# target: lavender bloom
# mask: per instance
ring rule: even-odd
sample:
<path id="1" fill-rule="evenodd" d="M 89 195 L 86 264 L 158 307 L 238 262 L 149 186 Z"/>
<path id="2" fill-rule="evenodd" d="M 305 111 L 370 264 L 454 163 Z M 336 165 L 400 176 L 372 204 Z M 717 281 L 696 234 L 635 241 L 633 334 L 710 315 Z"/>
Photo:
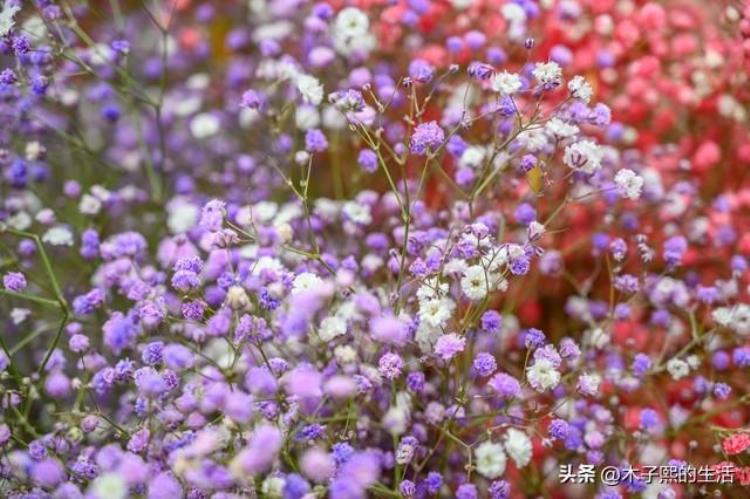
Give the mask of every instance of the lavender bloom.
<path id="1" fill-rule="evenodd" d="M 27 284 L 26 278 L 22 273 L 16 272 L 9 272 L 3 276 L 3 284 L 5 288 L 9 290 L 17 293 L 22 292 L 26 288 Z"/>
<path id="2" fill-rule="evenodd" d="M 495 359 L 492 355 L 487 353 L 481 352 L 475 356 L 472 366 L 473 371 L 479 376 L 486 377 L 492 374 L 497 368 L 497 364 Z"/>
<path id="3" fill-rule="evenodd" d="M 263 424 L 255 428 L 246 447 L 239 452 L 235 458 L 236 465 L 245 473 L 252 475 L 263 473 L 268 470 L 275 460 L 283 442 L 283 437 L 280 431 L 275 427 L 267 424 Z"/>
<path id="4" fill-rule="evenodd" d="M 409 66 L 409 76 L 415 81 L 419 83 L 429 83 L 433 79 L 435 72 L 435 68 L 425 60 L 421 59 L 414 59 Z"/>
<path id="5" fill-rule="evenodd" d="M 521 389 L 520 384 L 517 379 L 505 373 L 497 373 L 489 380 L 488 385 L 494 392 L 502 398 L 513 398 L 519 396 Z"/>
<path id="6" fill-rule="evenodd" d="M 410 147 L 411 152 L 418 155 L 424 155 L 435 151 L 443 144 L 445 137 L 443 129 L 434 121 L 430 121 L 417 126 L 411 138 Z"/>
<path id="7" fill-rule="evenodd" d="M 358 155 L 358 163 L 361 168 L 365 171 L 369 173 L 373 173 L 377 170 L 378 166 L 378 159 L 376 153 L 370 149 L 365 148 L 361 150 Z"/>

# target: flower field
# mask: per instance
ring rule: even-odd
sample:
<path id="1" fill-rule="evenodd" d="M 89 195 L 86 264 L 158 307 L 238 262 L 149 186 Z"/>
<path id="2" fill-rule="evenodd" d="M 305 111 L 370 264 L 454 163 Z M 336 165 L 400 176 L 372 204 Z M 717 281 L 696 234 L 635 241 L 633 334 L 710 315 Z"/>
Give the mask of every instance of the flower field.
<path id="1" fill-rule="evenodd" d="M 0 498 L 105 499 L 624 498 L 749 497 L 750 470 L 750 1 L 733 0 L 0 0 Z"/>

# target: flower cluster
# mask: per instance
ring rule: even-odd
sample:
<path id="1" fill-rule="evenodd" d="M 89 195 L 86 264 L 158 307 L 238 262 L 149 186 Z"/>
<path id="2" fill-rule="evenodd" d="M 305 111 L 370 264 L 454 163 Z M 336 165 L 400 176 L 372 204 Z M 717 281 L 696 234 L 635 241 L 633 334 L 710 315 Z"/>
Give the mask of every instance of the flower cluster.
<path id="1" fill-rule="evenodd" d="M 14 499 L 237 498 L 490 497 L 689 497 L 708 492 L 735 494 L 748 479 L 750 348 L 750 133 L 747 126 L 750 6 L 741 2 L 585 0 L 213 1 L 89 2 L 5 0 L 0 9 L 0 327 L 0 495 Z M 659 482 L 623 474 L 620 482 L 561 483 L 557 470 L 564 465 L 621 468 L 727 466 L 738 471 L 736 483 Z"/>

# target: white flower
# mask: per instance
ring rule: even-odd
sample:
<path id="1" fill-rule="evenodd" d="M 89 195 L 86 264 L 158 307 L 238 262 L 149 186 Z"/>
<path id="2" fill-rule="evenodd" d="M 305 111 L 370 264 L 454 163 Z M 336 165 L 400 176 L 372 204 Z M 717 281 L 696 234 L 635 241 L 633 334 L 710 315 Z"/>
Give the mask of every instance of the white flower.
<path id="1" fill-rule="evenodd" d="M 443 296 L 448 292 L 449 288 L 448 284 L 440 282 L 438 278 L 434 277 L 425 280 L 423 284 L 417 289 L 417 298 L 420 303 L 431 299 Z"/>
<path id="2" fill-rule="evenodd" d="M 497 73 L 493 75 L 490 81 L 491 87 L 494 91 L 504 95 L 513 95 L 521 89 L 522 83 L 519 75 L 515 73 L 511 73 L 504 71 L 501 73 Z"/>
<path id="3" fill-rule="evenodd" d="M 295 123 L 298 129 L 305 130 L 318 127 L 320 124 L 320 115 L 316 107 L 311 105 L 299 105 L 295 111 Z"/>
<path id="4" fill-rule="evenodd" d="M 200 216 L 200 208 L 184 199 L 179 198 L 175 198 L 167 204 L 167 224 L 171 232 L 175 234 L 180 234 L 188 231 L 196 224 Z"/>
<path id="5" fill-rule="evenodd" d="M 96 478 L 89 487 L 89 492 L 95 497 L 114 499 L 123 499 L 128 496 L 128 485 L 122 477 L 116 473 L 104 473 Z"/>
<path id="6" fill-rule="evenodd" d="M 26 308 L 12 308 L 10 315 L 12 322 L 16 325 L 18 325 L 25 321 L 27 317 L 31 314 L 30 310 Z"/>
<path id="7" fill-rule="evenodd" d="M 689 374 L 689 365 L 685 361 L 675 358 L 668 360 L 666 366 L 667 370 L 674 380 L 678 380 L 685 377 Z"/>
<path id="8" fill-rule="evenodd" d="M 584 77 L 577 75 L 567 85 L 571 95 L 574 98 L 582 101 L 585 103 L 589 103 L 593 94 L 593 90 L 591 86 Z"/>
<path id="9" fill-rule="evenodd" d="M 731 308 L 727 307 L 722 307 L 715 309 L 712 313 L 712 317 L 719 325 L 731 329 L 741 336 L 745 336 L 750 335 L 750 305 L 744 304 L 739 304 Z"/>
<path id="10" fill-rule="evenodd" d="M 532 128 L 528 128 L 522 131 L 518 134 L 516 139 L 519 143 L 522 146 L 532 153 L 541 151 L 548 143 L 548 136 L 543 126 Z"/>
<path id="11" fill-rule="evenodd" d="M 343 130 L 347 128 L 348 122 L 345 114 L 344 114 L 331 105 L 324 106 L 322 120 L 324 127 L 325 127 L 331 130 Z"/>
<path id="12" fill-rule="evenodd" d="M 549 88 L 557 86 L 561 83 L 562 77 L 562 69 L 556 62 L 547 62 L 545 63 L 537 63 L 532 73 L 535 78 L 544 86 Z"/>
<path id="13" fill-rule="evenodd" d="M 296 77 L 296 87 L 305 102 L 318 106 L 322 102 L 324 94 L 324 90 L 323 86 L 318 79 L 312 76 L 304 74 L 302 74 Z"/>
<path id="14" fill-rule="evenodd" d="M 489 285 L 486 273 L 483 267 L 479 265 L 473 265 L 467 269 L 461 281 L 462 292 L 471 300 L 476 301 L 483 299 L 487 295 Z"/>
<path id="15" fill-rule="evenodd" d="M 329 342 L 339 336 L 346 334 L 347 328 L 346 321 L 337 316 L 329 316 L 322 320 L 318 333 L 321 340 L 325 342 Z"/>
<path id="16" fill-rule="evenodd" d="M 464 10 L 468 8 L 472 5 L 473 1 L 474 0 L 450 0 L 450 2 L 456 10 Z"/>
<path id="17" fill-rule="evenodd" d="M 534 241 L 539 239 L 546 231 L 545 226 L 541 223 L 536 221 L 532 221 L 528 226 L 527 232 L 530 240 Z"/>
<path id="18" fill-rule="evenodd" d="M 566 122 L 556 117 L 554 117 L 545 124 L 545 131 L 552 137 L 559 140 L 572 137 L 578 134 L 580 130 L 578 126 Z"/>
<path id="19" fill-rule="evenodd" d="M 504 474 L 506 467 L 507 459 L 501 444 L 486 441 L 476 447 L 474 451 L 477 470 L 478 473 L 489 479 L 494 479 Z"/>
<path id="20" fill-rule="evenodd" d="M 644 183 L 643 179 L 633 171 L 629 169 L 621 169 L 615 176 L 614 181 L 621 196 L 634 200 L 640 197 L 642 188 Z"/>
<path id="21" fill-rule="evenodd" d="M 442 332 L 440 328 L 432 326 L 425 321 L 422 321 L 417 328 L 414 337 L 422 353 L 429 354 L 433 351 L 433 346 L 442 334 Z"/>
<path id="22" fill-rule="evenodd" d="M 579 392 L 585 395 L 591 396 L 595 396 L 598 392 L 602 379 L 598 374 L 591 374 L 585 373 L 580 376 L 578 381 L 577 388 Z"/>
<path id="23" fill-rule="evenodd" d="M 468 264 L 463 259 L 453 258 L 444 265 L 443 270 L 443 275 L 462 275 L 468 268 Z"/>
<path id="24" fill-rule="evenodd" d="M 731 323 L 733 315 L 732 309 L 728 307 L 719 307 L 712 312 L 712 317 L 715 322 L 720 325 L 724 327 L 728 327 Z"/>
<path id="25" fill-rule="evenodd" d="M 298 275 L 294 280 L 292 286 L 292 294 L 298 293 L 304 291 L 313 290 L 323 285 L 324 282 L 321 278 L 314 274 L 309 272 L 303 272 Z"/>
<path id="26" fill-rule="evenodd" d="M 109 190 L 102 186 L 97 184 L 92 186 L 90 190 L 92 195 L 99 199 L 100 201 L 105 202 L 110 201 L 112 194 Z"/>
<path id="27" fill-rule="evenodd" d="M 195 116 L 190 123 L 190 130 L 193 137 L 199 140 L 211 137 L 219 132 L 220 128 L 220 123 L 218 117 L 210 113 L 202 113 Z"/>
<path id="28" fill-rule="evenodd" d="M 228 307 L 233 310 L 240 310 L 244 309 L 250 305 L 250 300 L 244 288 L 237 285 L 233 285 L 228 290 L 226 294 L 225 302 Z"/>
<path id="29" fill-rule="evenodd" d="M 55 246 L 72 246 L 74 242 L 72 233 L 66 226 L 57 226 L 49 229 L 42 237 L 43 242 L 45 242 Z"/>
<path id="30" fill-rule="evenodd" d="M 689 367 L 694 370 L 699 368 L 700 364 L 700 358 L 698 355 L 694 354 L 687 357 L 686 361 Z"/>
<path id="31" fill-rule="evenodd" d="M 52 210 L 48 208 L 44 208 L 37 212 L 34 218 L 36 221 L 44 225 L 50 225 L 56 222 L 56 216 Z"/>
<path id="32" fill-rule="evenodd" d="M 505 436 L 505 449 L 510 457 L 513 459 L 517 467 L 522 467 L 526 465 L 530 462 L 532 455 L 532 443 L 526 433 L 515 428 L 509 428 Z"/>
<path id="33" fill-rule="evenodd" d="M 367 14 L 355 7 L 349 7 L 340 11 L 337 16 L 333 26 L 336 35 L 357 36 L 367 33 L 369 29 L 369 20 Z"/>
<path id="34" fill-rule="evenodd" d="M 20 10 L 20 7 L 16 5 L 10 6 L 8 8 L 7 4 L 0 12 L 0 37 L 4 37 L 9 34 L 9 33 L 15 24 L 14 19 L 15 14 Z"/>
<path id="35" fill-rule="evenodd" d="M 263 481 L 261 485 L 261 490 L 264 496 L 275 499 L 283 497 L 283 492 L 286 482 L 283 477 L 275 476 L 270 476 Z M 233 468 L 232 470 L 238 478 L 246 474 L 239 468 L 236 472 Z"/>
<path id="36" fill-rule="evenodd" d="M 460 161 L 461 166 L 468 167 L 474 169 L 479 168 L 484 160 L 486 155 L 486 151 L 483 147 L 477 146 L 468 146 L 461 156 Z"/>
<path id="37" fill-rule="evenodd" d="M 603 149 L 591 140 L 582 140 L 570 145 L 565 148 L 563 161 L 569 167 L 574 170 L 588 174 L 592 174 L 601 168 L 601 163 L 603 159 L 604 153 Z"/>
<path id="38" fill-rule="evenodd" d="M 367 15 L 360 10 L 354 7 L 348 7 L 341 10 L 338 14 L 332 26 L 332 33 L 334 48 L 342 55 L 347 56 L 358 54 L 364 55 L 374 48 L 376 43 L 374 36 L 369 31 L 369 20 Z"/>
<path id="39" fill-rule="evenodd" d="M 337 361 L 341 364 L 349 364 L 355 362 L 357 358 L 357 353 L 355 349 L 348 345 L 339 345 L 334 350 L 334 355 Z"/>
<path id="40" fill-rule="evenodd" d="M 434 298 L 436 299 L 427 300 L 420 302 L 419 313 L 420 320 L 425 324 L 434 328 L 442 328 L 451 317 L 456 304 L 449 298 Z"/>
<path id="41" fill-rule="evenodd" d="M 17 230 L 25 230 L 29 228 L 32 224 L 32 218 L 27 212 L 23 211 L 19 211 L 7 219 L 7 225 Z"/>
<path id="42" fill-rule="evenodd" d="M 79 205 L 79 210 L 82 214 L 87 215 L 95 215 L 99 213 L 102 207 L 101 201 L 97 198 L 89 194 L 84 194 L 81 198 Z"/>
<path id="43" fill-rule="evenodd" d="M 342 210 L 348 219 L 360 225 L 366 225 L 372 222 L 372 218 L 369 206 L 350 201 L 344 204 Z"/>
<path id="44" fill-rule="evenodd" d="M 520 41 L 523 36 L 526 32 L 526 27 L 527 15 L 523 8 L 516 3 L 505 3 L 501 9 L 501 13 L 507 22 L 508 28 L 507 35 L 511 40 Z"/>
<path id="45" fill-rule="evenodd" d="M 527 368 L 527 378 L 532 387 L 539 392 L 543 392 L 557 386 L 560 381 L 561 377 L 560 373 L 555 368 L 551 361 L 543 358 L 540 358 Z"/>
<path id="46" fill-rule="evenodd" d="M 516 3 L 509 3 L 504 4 L 501 8 L 501 14 L 509 24 L 525 23 L 527 19 L 527 15 L 525 11 L 521 6 Z"/>
<path id="47" fill-rule="evenodd" d="M 373 273 L 384 265 L 384 260 L 378 256 L 373 254 L 367 254 L 362 260 L 361 265 L 363 269 L 371 273 Z"/>
<path id="48" fill-rule="evenodd" d="M 392 406 L 385 414 L 381 422 L 383 427 L 390 433 L 395 436 L 405 433 L 408 427 L 409 421 L 409 414 L 408 409 L 396 406 Z"/>
<path id="49" fill-rule="evenodd" d="M 28 161 L 37 161 L 40 157 L 45 151 L 45 148 L 37 141 L 33 141 L 27 143 L 25 147 L 25 156 Z"/>

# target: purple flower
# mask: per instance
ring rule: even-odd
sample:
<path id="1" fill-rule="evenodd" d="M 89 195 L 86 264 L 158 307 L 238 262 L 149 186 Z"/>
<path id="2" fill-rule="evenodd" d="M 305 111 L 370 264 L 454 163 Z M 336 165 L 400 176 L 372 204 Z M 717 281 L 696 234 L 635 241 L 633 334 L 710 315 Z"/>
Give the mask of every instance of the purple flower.
<path id="1" fill-rule="evenodd" d="M 317 447 L 313 447 L 304 454 L 300 460 L 300 468 L 306 477 L 315 482 L 320 483 L 324 482 L 332 476 L 335 471 L 336 461 L 332 455 Z"/>
<path id="2" fill-rule="evenodd" d="M 417 372 L 412 372 L 407 375 L 407 386 L 411 391 L 416 393 L 420 392 L 424 389 L 425 383 L 425 375 L 420 371 L 415 371 Z"/>
<path id="3" fill-rule="evenodd" d="M 9 85 L 14 85 L 18 79 L 16 73 L 10 68 L 6 68 L 0 72 L 0 84 Z"/>
<path id="4" fill-rule="evenodd" d="M 403 480 L 399 485 L 399 492 L 406 498 L 411 498 L 415 496 L 417 488 L 415 483 L 410 480 Z"/>
<path id="5" fill-rule="evenodd" d="M 498 373 L 489 380 L 488 385 L 493 391 L 503 398 L 510 398 L 517 397 L 520 393 L 521 389 L 520 384 L 517 379 L 506 373 Z"/>
<path id="6" fill-rule="evenodd" d="M 663 255 L 665 260 L 669 266 L 679 266 L 684 255 L 688 247 L 687 240 L 681 236 L 673 236 L 663 243 Z"/>
<path id="7" fill-rule="evenodd" d="M 470 63 L 467 69 L 468 74 L 473 78 L 480 80 L 487 80 L 491 77 L 494 72 L 494 68 L 490 65 L 482 62 L 475 61 Z"/>
<path id="8" fill-rule="evenodd" d="M 226 205 L 223 201 L 217 200 L 211 200 L 203 207 L 199 224 L 203 228 L 209 231 L 215 232 L 220 230 L 223 225 L 224 218 L 226 214 Z"/>
<path id="9" fill-rule="evenodd" d="M 27 282 L 25 277 L 22 273 L 16 272 L 9 272 L 3 276 L 3 283 L 4 287 L 10 291 L 18 293 L 23 291 L 27 287 Z"/>
<path id="10" fill-rule="evenodd" d="M 490 496 L 490 499 L 509 499 L 511 490 L 510 484 L 504 480 L 496 480 L 491 483 L 488 489 L 488 492 Z"/>
<path id="11" fill-rule="evenodd" d="M 546 337 L 544 333 L 540 330 L 534 328 L 530 328 L 523 332 L 523 338 L 524 346 L 528 349 L 534 349 L 538 348 L 544 344 Z"/>
<path id="12" fill-rule="evenodd" d="M 430 152 L 436 151 L 444 142 L 445 136 L 443 129 L 434 121 L 430 121 L 417 126 L 412 135 L 410 145 L 411 152 L 418 155 L 424 155 Z"/>
<path id="13" fill-rule="evenodd" d="M 371 319 L 369 325 L 372 337 L 379 342 L 396 346 L 402 346 L 409 340 L 409 329 L 408 325 L 395 316 L 387 314 Z"/>
<path id="14" fill-rule="evenodd" d="M 716 383 L 713 388 L 713 394 L 718 398 L 722 400 L 726 400 L 732 392 L 732 388 L 728 384 L 724 383 Z"/>
<path id="15" fill-rule="evenodd" d="M 114 312 L 105 323 L 102 328 L 104 335 L 103 337 L 105 345 L 116 354 L 120 354 L 125 349 L 133 346 L 139 332 L 135 324 L 130 316 L 126 316 L 119 312 Z"/>
<path id="16" fill-rule="evenodd" d="M 60 461 L 54 458 L 46 458 L 33 465 L 31 469 L 31 480 L 37 485 L 44 488 L 52 488 L 66 479 L 66 473 L 64 468 Z"/>
<path id="17" fill-rule="evenodd" d="M 189 369 L 194 365 L 195 355 L 185 346 L 178 344 L 169 344 L 162 349 L 161 353 L 165 366 L 172 370 L 179 371 Z"/>
<path id="18" fill-rule="evenodd" d="M 646 374 L 647 371 L 651 369 L 652 362 L 648 355 L 641 353 L 635 355 L 631 368 L 634 374 L 640 377 Z"/>
<path id="19" fill-rule="evenodd" d="M 240 105 L 251 109 L 261 109 L 265 102 L 265 97 L 263 94 L 251 89 L 246 91 L 242 95 Z"/>
<path id="20" fill-rule="evenodd" d="M 446 334 L 439 337 L 435 345 L 434 350 L 435 354 L 444 360 L 447 361 L 451 359 L 456 355 L 464 350 L 466 343 L 466 337 L 461 337 L 454 333 Z"/>
<path id="21" fill-rule="evenodd" d="M 443 478 L 441 474 L 431 470 L 425 480 L 425 484 L 427 491 L 431 494 L 435 494 L 439 491 L 442 486 L 443 482 Z"/>
<path id="22" fill-rule="evenodd" d="M 527 225 L 533 221 L 537 219 L 537 213 L 533 206 L 528 203 L 522 203 L 517 207 L 515 211 L 514 216 L 516 220 L 520 224 Z"/>
<path id="23" fill-rule="evenodd" d="M 500 313 L 494 310 L 488 310 L 482 314 L 480 322 L 482 330 L 489 333 L 495 333 L 499 331 L 502 325 L 502 317 Z"/>
<path id="24" fill-rule="evenodd" d="M 330 490 L 331 498 L 336 499 L 362 497 L 365 497 L 365 490 L 379 479 L 381 465 L 379 460 L 374 452 L 360 452 L 351 455 L 341 467 L 336 479 L 331 483 Z"/>
<path id="25" fill-rule="evenodd" d="M 162 472 L 155 476 L 149 483 L 147 491 L 147 499 L 174 499 L 183 497 L 183 489 L 179 481 L 169 472 Z"/>
<path id="26" fill-rule="evenodd" d="M 104 303 L 105 299 L 104 293 L 101 289 L 95 288 L 84 295 L 80 295 L 74 299 L 72 304 L 74 312 L 78 315 L 88 315 L 92 313 Z"/>
<path id="27" fill-rule="evenodd" d="M 392 380 L 400 376 L 403 366 L 403 362 L 400 356 L 394 353 L 386 353 L 380 358 L 378 366 L 379 372 L 387 379 Z"/>
<path id="28" fill-rule="evenodd" d="M 88 337 L 82 334 L 75 334 L 70 338 L 69 343 L 69 347 L 72 351 L 76 353 L 80 353 L 84 352 L 88 349 L 90 345 L 90 341 Z"/>
<path id="29" fill-rule="evenodd" d="M 86 229 L 81 236 L 81 247 L 80 252 L 82 257 L 87 260 L 92 260 L 98 257 L 100 241 L 98 233 L 93 229 Z"/>
<path id="30" fill-rule="evenodd" d="M 322 131 L 314 128 L 307 131 L 305 137 L 305 142 L 306 150 L 313 153 L 318 152 L 324 152 L 328 147 L 328 143 L 326 138 Z"/>
<path id="31" fill-rule="evenodd" d="M 567 437 L 569 430 L 569 425 L 565 420 L 561 419 L 555 419 L 550 422 L 548 429 L 548 433 L 551 440 L 563 440 Z"/>
<path id="32" fill-rule="evenodd" d="M 641 410 L 640 415 L 640 425 L 642 429 L 646 430 L 650 430 L 656 428 L 660 423 L 660 419 L 658 413 L 654 409 L 646 408 Z"/>
<path id="33" fill-rule="evenodd" d="M 456 491 L 456 499 L 478 499 L 478 491 L 476 485 L 472 484 L 461 484 Z"/>
<path id="34" fill-rule="evenodd" d="M 411 79 L 419 83 L 428 83 L 433 79 L 435 72 L 434 66 L 422 59 L 415 59 L 409 64 L 408 72 Z"/>
<path id="35" fill-rule="evenodd" d="M 301 499 L 307 495 L 310 490 L 310 486 L 306 480 L 301 476 L 295 473 L 286 476 L 284 483 L 283 494 L 284 499 Z"/>
<path id="36" fill-rule="evenodd" d="M 178 270 L 173 276 L 171 280 L 172 287 L 181 293 L 186 294 L 198 288 L 201 283 L 200 279 L 196 273 L 186 270 Z"/>
<path id="37" fill-rule="evenodd" d="M 472 367 L 473 371 L 479 376 L 486 377 L 492 374 L 497 368 L 497 364 L 495 359 L 490 353 L 481 352 L 476 355 L 473 362 Z"/>
<path id="38" fill-rule="evenodd" d="M 322 375 L 309 365 L 302 364 L 285 375 L 284 380 L 284 384 L 287 394 L 298 397 L 302 399 L 319 399 L 322 395 Z"/>
<path id="39" fill-rule="evenodd" d="M 377 170 L 378 166 L 378 159 L 376 154 L 372 149 L 367 148 L 360 150 L 358 157 L 358 163 L 361 168 L 365 171 L 369 173 L 373 173 Z"/>
<path id="40" fill-rule="evenodd" d="M 560 341 L 560 356 L 566 359 L 575 360 L 579 357 L 581 353 L 580 349 L 574 340 L 566 337 Z"/>

